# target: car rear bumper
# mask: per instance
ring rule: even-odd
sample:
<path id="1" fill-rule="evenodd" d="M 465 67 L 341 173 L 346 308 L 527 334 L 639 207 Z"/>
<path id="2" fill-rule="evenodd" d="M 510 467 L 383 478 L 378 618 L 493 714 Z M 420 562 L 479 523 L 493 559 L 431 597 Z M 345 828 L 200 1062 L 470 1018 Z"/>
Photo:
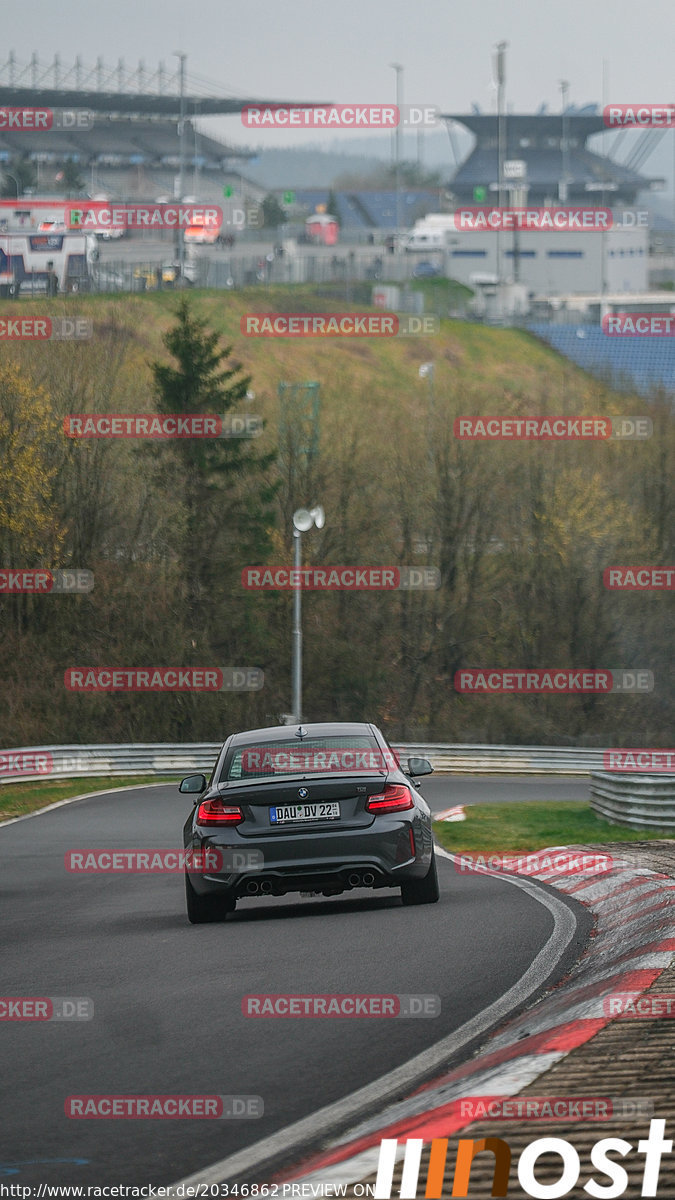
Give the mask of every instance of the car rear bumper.
<path id="1" fill-rule="evenodd" d="M 191 844 L 195 851 L 201 851 L 200 861 L 208 869 L 207 849 L 222 853 L 224 869 L 190 871 L 190 879 L 194 890 L 200 894 L 215 894 L 226 889 L 238 897 L 263 894 L 282 895 L 292 891 L 333 889 L 346 890 L 356 887 L 396 887 L 406 880 L 425 876 L 430 866 L 432 850 L 431 828 L 417 813 L 413 819 L 383 818 L 368 829 L 312 832 L 287 837 L 282 834 L 252 842 L 228 832 L 226 841 L 213 836 L 194 837 Z"/>

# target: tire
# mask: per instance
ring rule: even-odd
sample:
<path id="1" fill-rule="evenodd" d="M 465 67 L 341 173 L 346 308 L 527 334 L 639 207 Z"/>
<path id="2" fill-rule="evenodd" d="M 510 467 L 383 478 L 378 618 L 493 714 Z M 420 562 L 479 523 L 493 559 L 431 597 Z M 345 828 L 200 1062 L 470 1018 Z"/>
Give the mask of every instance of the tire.
<path id="1" fill-rule="evenodd" d="M 428 873 L 424 878 L 407 881 L 401 885 L 401 895 L 403 906 L 436 903 L 440 897 L 440 893 L 435 855 L 432 851 L 432 858 Z"/>
<path id="2" fill-rule="evenodd" d="M 236 900 L 228 895 L 210 895 L 202 896 L 195 891 L 186 872 L 185 877 L 186 904 L 188 920 L 191 924 L 211 923 L 224 920 L 227 914 L 234 911 L 236 904 Z"/>

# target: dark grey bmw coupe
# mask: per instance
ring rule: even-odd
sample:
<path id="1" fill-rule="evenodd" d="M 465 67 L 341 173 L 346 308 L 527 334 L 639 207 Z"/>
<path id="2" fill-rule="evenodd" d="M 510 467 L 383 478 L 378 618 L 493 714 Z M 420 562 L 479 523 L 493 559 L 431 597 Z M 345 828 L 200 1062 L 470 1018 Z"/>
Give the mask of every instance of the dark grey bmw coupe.
<path id="1" fill-rule="evenodd" d="M 281 896 L 294 892 L 333 896 L 358 888 L 399 888 L 404 905 L 435 903 L 439 898 L 430 809 L 412 780 L 433 770 L 425 758 L 410 758 L 403 766 L 379 729 L 368 723 L 324 723 L 264 728 L 232 734 L 222 745 L 209 782 L 202 773 L 183 778 L 179 791 L 194 796 L 194 808 L 185 825 L 187 915 L 191 924 L 223 919 L 242 897 Z"/>

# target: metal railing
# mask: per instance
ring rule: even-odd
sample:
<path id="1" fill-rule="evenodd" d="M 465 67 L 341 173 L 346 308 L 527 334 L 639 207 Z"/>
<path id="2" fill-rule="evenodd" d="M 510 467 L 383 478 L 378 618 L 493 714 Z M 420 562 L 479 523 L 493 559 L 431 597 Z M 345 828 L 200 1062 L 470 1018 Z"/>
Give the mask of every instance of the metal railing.
<path id="1" fill-rule="evenodd" d="M 675 774 L 644 775 L 601 772 L 594 772 L 591 777 L 591 807 L 597 814 L 614 824 L 648 830 L 675 830 Z"/>
<path id="2" fill-rule="evenodd" d="M 123 776 L 146 775 L 175 777 L 193 772 L 211 772 L 221 743 L 136 743 L 132 744 L 48 745 L 0 750 L 0 784 L 42 778 L 73 778 L 91 776 Z M 412 755 L 428 757 L 436 771 L 457 774 L 533 774 L 586 775 L 602 770 L 604 750 L 597 748 L 517 746 L 459 744 L 396 744 L 396 749 L 404 758 Z"/>
<path id="3" fill-rule="evenodd" d="M 397 743 L 394 748 L 403 759 L 412 756 L 427 757 L 438 773 L 461 774 L 515 774 L 590 775 L 591 806 L 596 814 L 615 824 L 641 829 L 675 831 L 675 772 L 664 776 L 629 774 L 603 771 L 603 748 L 548 747 L 459 744 Z M 194 772 L 210 773 L 222 744 L 215 743 L 155 743 L 68 745 L 49 745 L 0 751 L 0 784 L 50 779 L 151 776 L 175 778 Z"/>

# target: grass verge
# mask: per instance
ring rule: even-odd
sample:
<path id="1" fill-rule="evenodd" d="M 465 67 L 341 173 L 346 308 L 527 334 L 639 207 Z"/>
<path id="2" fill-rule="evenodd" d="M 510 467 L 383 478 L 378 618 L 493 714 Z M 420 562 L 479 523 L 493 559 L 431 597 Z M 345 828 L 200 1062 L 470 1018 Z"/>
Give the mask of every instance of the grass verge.
<path id="1" fill-rule="evenodd" d="M 556 803 L 529 801 L 510 804 L 504 803 L 466 806 L 466 820 L 462 822 L 434 822 L 435 836 L 440 845 L 453 852 L 474 851 L 497 853 L 524 850 L 531 851 L 559 845 L 592 844 L 657 840 L 669 836 L 668 831 L 645 831 L 614 825 L 596 815 L 586 801 L 573 801 Z"/>
<path id="2" fill-rule="evenodd" d="M 93 792 L 142 784 L 164 782 L 169 784 L 179 782 L 170 778 L 160 779 L 155 776 L 132 776 L 128 777 L 94 777 L 8 784 L 0 787 L 0 822 L 45 808 L 58 801 Z"/>

